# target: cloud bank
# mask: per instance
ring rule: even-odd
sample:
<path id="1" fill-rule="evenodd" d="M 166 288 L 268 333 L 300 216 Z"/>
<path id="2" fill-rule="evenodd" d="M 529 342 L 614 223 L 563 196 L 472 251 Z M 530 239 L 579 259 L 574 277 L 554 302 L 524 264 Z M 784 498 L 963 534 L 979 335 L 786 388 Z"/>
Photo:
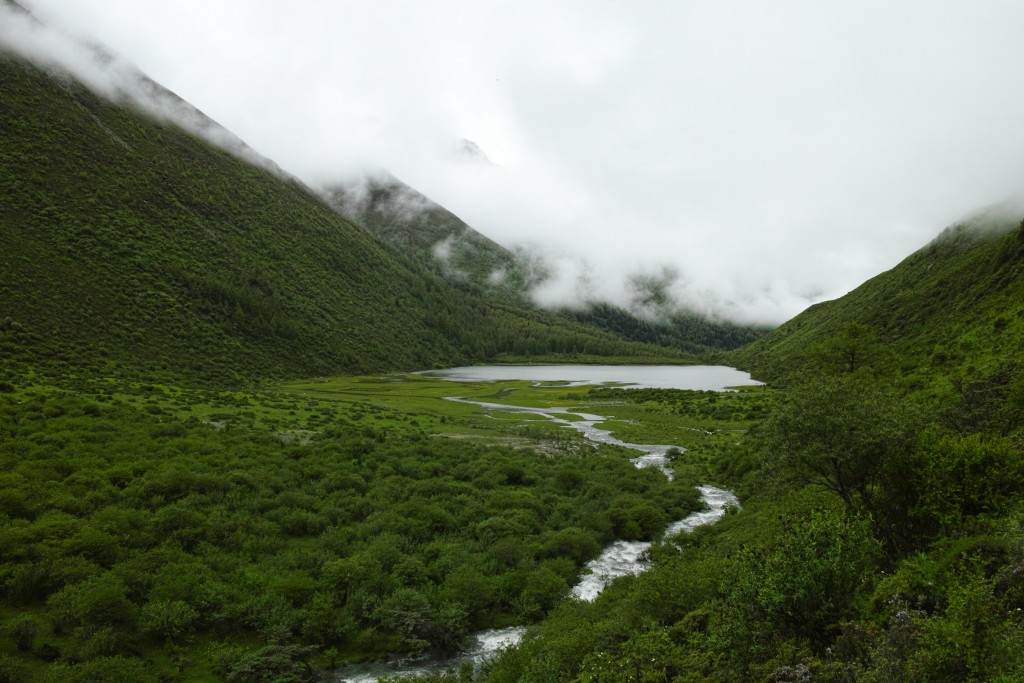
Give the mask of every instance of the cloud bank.
<path id="1" fill-rule="evenodd" d="M 815 301 L 835 297 L 894 264 L 964 215 L 1024 190 L 1024 39 L 1024 4 L 1008 0 L 829 3 L 789 0 L 771 4 L 737 0 L 625 3 L 593 1 L 357 2 L 230 0 L 25 0 L 41 17 L 110 46 L 311 186 L 384 167 L 504 246 L 532 245 L 547 255 L 554 275 L 535 294 L 549 306 L 598 295 L 620 304 L 637 299 L 637 277 L 662 278 L 662 292 L 688 307 L 741 321 L 780 322 Z M 466 154 L 452 154 L 468 140 L 488 163 L 467 163 Z"/>
<path id="2" fill-rule="evenodd" d="M 258 154 L 236 135 L 211 119 L 194 106 L 150 78 L 129 61 L 102 45 L 61 29 L 59 25 L 42 22 L 19 5 L 0 0 L 0 48 L 13 52 L 54 73 L 72 77 L 101 96 L 113 101 L 129 103 L 159 120 L 172 122 L 247 161 L 281 175 L 288 175 L 271 160 Z"/>

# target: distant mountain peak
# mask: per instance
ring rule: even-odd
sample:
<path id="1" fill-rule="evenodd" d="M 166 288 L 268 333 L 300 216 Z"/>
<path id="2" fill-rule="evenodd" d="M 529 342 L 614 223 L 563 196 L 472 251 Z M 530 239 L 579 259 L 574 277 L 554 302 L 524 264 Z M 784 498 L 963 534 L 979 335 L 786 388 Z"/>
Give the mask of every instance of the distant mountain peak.
<path id="1" fill-rule="evenodd" d="M 479 145 L 475 142 L 466 138 L 462 138 L 455 144 L 455 153 L 456 157 L 459 161 L 484 165 L 493 166 L 493 163 Z"/>

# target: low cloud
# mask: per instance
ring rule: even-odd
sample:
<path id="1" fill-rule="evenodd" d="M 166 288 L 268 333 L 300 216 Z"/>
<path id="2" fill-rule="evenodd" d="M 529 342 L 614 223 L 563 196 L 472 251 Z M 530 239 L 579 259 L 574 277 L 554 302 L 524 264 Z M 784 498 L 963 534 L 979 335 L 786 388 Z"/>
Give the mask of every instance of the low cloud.
<path id="1" fill-rule="evenodd" d="M 248 162 L 283 176 L 287 175 L 277 164 L 256 152 L 236 135 L 214 121 L 194 106 L 148 77 L 130 62 L 103 46 L 50 24 L 41 22 L 22 7 L 0 0 L 0 48 L 13 52 L 57 75 L 69 75 L 97 94 L 112 101 L 129 104 L 162 121 L 173 123 Z"/>
<path id="2" fill-rule="evenodd" d="M 597 295 L 629 306 L 637 276 L 659 278 L 666 268 L 677 273 L 662 289 L 679 306 L 744 321 L 779 323 L 814 302 L 842 294 L 897 262 L 968 213 L 1020 192 L 1024 183 L 1024 48 L 1024 4 L 1011 2 L 947 3 L 866 1 L 852 5 L 793 0 L 771 5 L 732 0 L 710 3 L 503 2 L 365 3 L 357 6 L 302 0 L 287 4 L 241 0 L 142 4 L 135 0 L 26 0 L 56 23 L 83 31 L 110 46 L 314 187 L 383 167 L 506 247 L 538 245 L 552 274 L 534 295 L 550 305 L 577 305 Z M 490 163 L 466 162 L 466 140 Z M 63 49 L 38 42 L 28 50 Z"/>

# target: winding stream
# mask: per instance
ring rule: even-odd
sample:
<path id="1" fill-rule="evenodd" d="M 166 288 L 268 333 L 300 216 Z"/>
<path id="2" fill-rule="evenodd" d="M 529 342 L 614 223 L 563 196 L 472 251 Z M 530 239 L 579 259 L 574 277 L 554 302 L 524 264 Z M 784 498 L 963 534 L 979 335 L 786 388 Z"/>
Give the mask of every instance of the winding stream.
<path id="1" fill-rule="evenodd" d="M 480 406 L 485 409 L 513 413 L 535 414 L 567 427 L 573 428 L 589 440 L 599 443 L 615 445 L 638 451 L 644 454 L 630 460 L 638 467 L 659 467 L 671 480 L 672 472 L 668 466 L 667 451 L 674 446 L 668 445 L 654 445 L 625 442 L 615 438 L 609 430 L 599 429 L 595 425 L 609 419 L 604 416 L 570 411 L 561 407 L 544 408 L 526 407 L 476 401 L 455 397 L 446 397 L 446 400 Z M 576 416 L 578 420 L 567 419 L 563 416 Z"/>
<path id="2" fill-rule="evenodd" d="M 468 663 L 479 665 L 503 649 L 518 643 L 525 632 L 525 626 L 481 631 L 474 635 L 475 642 L 461 654 L 443 659 L 422 657 L 417 659 L 399 658 L 387 661 L 348 667 L 335 675 L 334 683 L 373 683 L 384 675 L 417 675 L 457 668 Z M 569 411 L 565 408 L 537 408 L 476 401 L 457 397 L 445 397 L 450 401 L 475 405 L 489 411 L 534 414 L 579 431 L 586 439 L 599 443 L 612 444 L 639 451 L 643 454 L 630 460 L 638 467 L 657 467 L 671 479 L 666 452 L 674 446 L 639 444 L 621 441 L 613 436 L 609 430 L 599 429 L 595 425 L 606 420 L 604 416 Z M 579 581 L 572 589 L 572 597 L 592 602 L 610 582 L 622 576 L 639 574 L 649 568 L 645 555 L 652 543 L 640 541 L 616 541 L 608 546 L 599 557 L 588 563 Z M 672 523 L 666 528 L 665 535 L 669 536 L 718 521 L 729 506 L 738 506 L 738 499 L 729 491 L 706 485 L 698 488 L 708 509 L 692 513 L 683 519 Z"/>
<path id="3" fill-rule="evenodd" d="M 434 657 L 404 658 L 395 658 L 391 660 L 347 667 L 332 679 L 335 683 L 374 683 L 381 677 L 388 675 L 397 675 L 412 676 L 455 669 L 466 664 L 479 665 L 501 650 L 519 642 L 525 631 L 526 627 L 511 627 L 503 629 L 491 629 L 474 634 L 475 641 L 463 653 L 442 659 Z"/>
<path id="4" fill-rule="evenodd" d="M 652 543 L 641 541 L 616 541 L 608 546 L 599 557 L 589 562 L 581 579 L 572 589 L 572 595 L 576 598 L 592 602 L 611 581 L 622 576 L 639 574 L 650 567 L 644 556 Z M 738 501 L 734 494 L 729 491 L 705 485 L 700 487 L 703 502 L 708 506 L 707 510 L 695 512 L 669 525 L 664 533 L 666 537 L 685 531 L 691 531 L 700 526 L 710 524 L 721 518 L 729 506 L 738 506 Z"/>

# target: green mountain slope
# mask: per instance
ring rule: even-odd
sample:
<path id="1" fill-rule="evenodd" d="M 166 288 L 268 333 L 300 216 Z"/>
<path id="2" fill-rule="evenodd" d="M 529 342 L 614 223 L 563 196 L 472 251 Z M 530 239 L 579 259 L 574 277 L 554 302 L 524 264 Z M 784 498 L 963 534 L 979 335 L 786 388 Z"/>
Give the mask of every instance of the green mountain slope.
<path id="1" fill-rule="evenodd" d="M 509 250 L 475 230 L 451 212 L 395 178 L 385 174 L 369 177 L 358 183 L 336 183 L 323 189 L 324 198 L 344 216 L 376 237 L 384 244 L 393 246 L 421 266 L 464 288 L 483 295 L 490 300 L 511 301 L 530 306 L 529 289 L 549 276 L 542 259 L 532 258 Z M 733 349 L 756 339 L 767 332 L 766 328 L 734 324 L 675 309 L 657 278 L 637 277 L 636 281 L 643 284 L 643 291 L 637 291 L 638 305 L 660 309 L 656 320 L 647 320 L 623 308 L 604 302 L 592 302 L 580 309 L 565 308 L 556 312 L 563 318 L 607 331 L 629 340 L 695 353 Z"/>
<path id="2" fill-rule="evenodd" d="M 698 354 L 738 348 L 765 335 L 770 328 L 737 324 L 726 321 L 718 321 L 693 313 L 678 311 L 668 314 L 663 319 L 645 320 L 619 307 L 604 303 L 594 303 L 580 311 L 564 311 L 563 315 L 616 333 L 628 339 L 675 348 Z"/>
<path id="3" fill-rule="evenodd" d="M 243 161 L 168 123 L 157 122 L 126 105 L 112 104 L 61 75 L 50 75 L 13 58 L 0 59 L 0 120 L 0 310 L 6 355 L 59 368 L 67 364 L 106 372 L 174 375 L 236 380 L 430 366 L 496 358 L 503 353 L 578 353 L 631 355 L 666 352 L 625 343 L 616 337 L 513 306 L 492 305 L 456 289 L 426 269 L 394 253 L 345 220 L 300 183 Z"/>
<path id="4" fill-rule="evenodd" d="M 454 214 L 394 177 L 383 174 L 367 177 L 363 182 L 352 184 L 336 183 L 323 190 L 324 198 L 343 215 L 375 236 L 452 281 L 516 300 L 524 301 L 528 283 L 512 252 L 475 230 Z"/>
<path id="5" fill-rule="evenodd" d="M 1006 209 L 988 211 L 943 232 L 935 240 L 886 273 L 878 275 L 840 299 L 815 305 L 763 338 L 734 353 L 730 359 L 766 378 L 778 379 L 798 371 L 817 370 L 829 365 L 855 369 L 864 365 L 925 383 L 966 373 L 991 373 L 1024 354 L 1024 228 L 1019 217 Z"/>

